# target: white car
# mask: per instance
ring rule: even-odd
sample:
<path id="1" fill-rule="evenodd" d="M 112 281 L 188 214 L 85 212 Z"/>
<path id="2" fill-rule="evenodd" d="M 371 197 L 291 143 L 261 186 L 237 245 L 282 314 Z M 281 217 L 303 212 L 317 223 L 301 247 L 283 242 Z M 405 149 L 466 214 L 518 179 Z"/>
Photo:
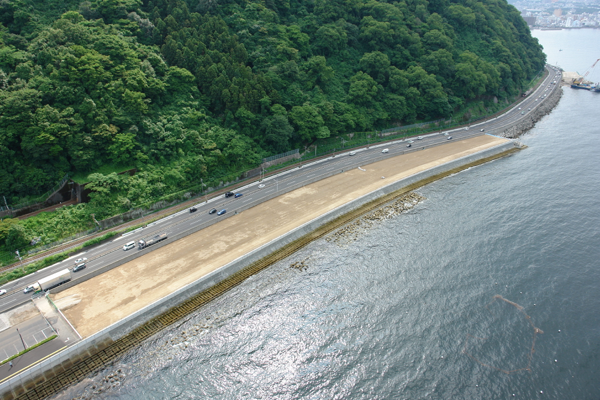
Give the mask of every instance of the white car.
<path id="1" fill-rule="evenodd" d="M 264 184 L 259 184 L 258 187 L 260 189 L 264 188 L 266 185 Z"/>
<path id="2" fill-rule="evenodd" d="M 76 262 L 73 262 L 77 265 L 78 264 L 85 263 L 87 260 L 87 258 L 83 257 L 84 258 L 80 258 L 74 261 Z"/>
<path id="3" fill-rule="evenodd" d="M 390 151 L 388 150 L 390 149 L 386 148 L 382 150 L 382 153 L 387 153 Z"/>
<path id="4" fill-rule="evenodd" d="M 484 132 L 484 129 L 480 129 L 480 132 Z"/>
<path id="5" fill-rule="evenodd" d="M 422 140 L 423 138 L 423 136 L 419 136 L 418 138 L 417 136 L 417 140 Z"/>
<path id="6" fill-rule="evenodd" d="M 353 156 L 356 155 L 356 151 L 351 151 L 350 153 L 349 151 L 349 156 Z"/>
<path id="7" fill-rule="evenodd" d="M 0 295 L 3 295 L 7 293 L 7 291 L 3 289 L 1 290 L 0 291 Z"/>
<path id="8" fill-rule="evenodd" d="M 35 288 L 33 285 L 29 285 L 31 286 L 27 286 L 24 290 L 24 293 L 28 293 L 34 291 L 35 289 Z"/>
<path id="9" fill-rule="evenodd" d="M 123 250 L 126 251 L 130 249 L 136 248 L 135 247 L 135 241 L 132 241 L 127 243 L 123 246 Z"/>

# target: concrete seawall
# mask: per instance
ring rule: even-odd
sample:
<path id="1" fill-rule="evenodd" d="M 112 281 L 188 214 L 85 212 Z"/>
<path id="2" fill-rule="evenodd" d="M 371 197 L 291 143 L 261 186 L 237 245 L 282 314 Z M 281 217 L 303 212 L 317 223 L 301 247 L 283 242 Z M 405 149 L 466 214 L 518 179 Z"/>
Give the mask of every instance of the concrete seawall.
<path id="1" fill-rule="evenodd" d="M 61 352 L 39 363 L 28 370 L 0 384 L 0 394 L 7 399 L 16 398 L 23 394 L 28 398 L 40 398 L 41 394 L 32 389 L 58 375 L 80 361 L 86 362 L 88 357 L 106 348 L 112 343 L 130 334 L 142 325 L 184 302 L 188 299 L 224 281 L 252 264 L 322 226 L 370 202 L 413 184 L 429 179 L 445 172 L 456 170 L 475 162 L 514 150 L 517 145 L 513 142 L 508 142 L 465 157 L 457 159 L 395 182 L 345 204 L 285 234 L 186 286 L 155 302 Z M 191 233 L 185 232 L 172 238 L 174 240 Z M 132 255 L 121 263 L 128 262 L 138 256 Z M 156 245 L 160 248 L 167 243 Z"/>

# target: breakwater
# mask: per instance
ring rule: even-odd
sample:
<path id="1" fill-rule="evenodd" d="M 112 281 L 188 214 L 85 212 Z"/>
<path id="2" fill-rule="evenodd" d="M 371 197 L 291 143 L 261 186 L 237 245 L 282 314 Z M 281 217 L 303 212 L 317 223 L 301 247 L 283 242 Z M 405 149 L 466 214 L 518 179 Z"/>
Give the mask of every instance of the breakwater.
<path id="1" fill-rule="evenodd" d="M 259 271 L 299 250 L 314 240 L 323 236 L 362 215 L 416 188 L 462 170 L 503 156 L 517 150 L 515 142 L 507 142 L 497 146 L 438 166 L 393 183 L 329 212 L 233 262 L 120 321 L 0 385 L 0 392 L 8 399 L 20 398 L 29 399 L 43 398 L 57 392 L 63 387 L 77 382 L 90 373 L 123 354 L 150 336 L 184 317 Z"/>

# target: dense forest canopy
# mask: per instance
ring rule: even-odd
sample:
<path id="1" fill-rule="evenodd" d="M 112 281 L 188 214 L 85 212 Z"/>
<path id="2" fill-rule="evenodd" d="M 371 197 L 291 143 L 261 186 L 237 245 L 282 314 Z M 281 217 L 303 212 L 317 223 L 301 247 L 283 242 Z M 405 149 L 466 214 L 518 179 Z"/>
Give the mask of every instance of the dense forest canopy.
<path id="1" fill-rule="evenodd" d="M 122 188 L 121 202 L 129 207 L 152 197 L 152 191 L 161 191 L 257 165 L 262 157 L 306 145 L 319 138 L 450 116 L 474 99 L 485 97 L 508 98 L 519 94 L 526 82 L 542 69 L 546 57 L 516 9 L 502 0 L 398 0 L 99 0 L 79 2 L 66 0 L 1 0 L 0 5 L 0 168 L 0 194 L 12 199 L 43 193 L 66 173 L 92 173 L 105 164 L 138 166 L 142 177 Z M 97 192 L 116 183 L 97 173 L 91 177 Z"/>

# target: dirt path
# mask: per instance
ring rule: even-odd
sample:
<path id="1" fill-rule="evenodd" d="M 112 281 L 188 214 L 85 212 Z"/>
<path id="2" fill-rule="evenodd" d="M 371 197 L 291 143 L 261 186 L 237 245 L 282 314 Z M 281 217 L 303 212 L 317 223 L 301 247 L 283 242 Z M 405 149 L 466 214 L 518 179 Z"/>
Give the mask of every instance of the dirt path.
<path id="1" fill-rule="evenodd" d="M 507 140 L 486 135 L 451 143 L 425 150 L 394 157 L 363 167 L 366 171 L 354 169 L 306 186 L 256 206 L 237 215 L 152 252 L 85 282 L 55 295 L 55 300 L 75 295 L 82 301 L 65 311 L 65 315 L 84 337 L 89 336 L 237 258 L 328 211 L 395 181 L 444 163 L 501 144 Z"/>

